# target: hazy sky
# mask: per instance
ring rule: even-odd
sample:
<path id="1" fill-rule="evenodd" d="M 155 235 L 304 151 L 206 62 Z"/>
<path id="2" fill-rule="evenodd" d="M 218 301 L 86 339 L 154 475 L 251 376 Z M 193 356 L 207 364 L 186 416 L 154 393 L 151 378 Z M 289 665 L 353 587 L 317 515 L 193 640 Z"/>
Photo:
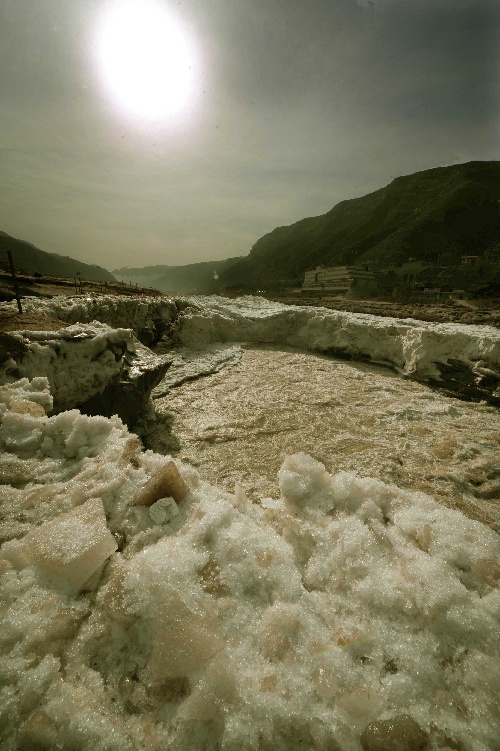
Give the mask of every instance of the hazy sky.
<path id="1" fill-rule="evenodd" d="M 23 0 L 0 0 L 0 229 L 47 250 L 108 267 L 180 264 L 246 254 L 263 233 L 308 216 L 324 213 L 341 200 L 363 195 L 388 183 L 395 176 L 449 163 L 499 158 L 500 134 L 499 92 L 500 4 L 499 0 L 378 0 L 374 4 L 353 0 Z M 182 34 L 188 52 L 178 52 L 180 81 L 187 72 L 191 88 L 187 103 L 173 114 L 146 114 L 118 97 L 104 72 L 103 45 L 118 44 L 125 33 L 120 25 L 120 6 L 129 3 L 146 9 L 154 1 Z M 129 60 L 151 53 L 151 65 L 160 70 L 163 63 L 154 59 L 154 39 L 149 43 L 138 22 L 136 45 L 125 40 Z M 120 82 L 125 99 L 130 75 Z M 148 81 L 140 79 L 134 83 L 147 91 Z"/>

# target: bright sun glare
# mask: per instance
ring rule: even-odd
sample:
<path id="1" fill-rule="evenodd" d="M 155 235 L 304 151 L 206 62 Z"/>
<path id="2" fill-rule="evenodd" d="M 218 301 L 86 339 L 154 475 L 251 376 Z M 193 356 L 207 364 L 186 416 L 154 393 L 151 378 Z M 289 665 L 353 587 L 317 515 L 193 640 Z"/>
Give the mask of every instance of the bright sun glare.
<path id="1" fill-rule="evenodd" d="M 164 117 L 176 114 L 186 106 L 192 93 L 194 77 L 194 55 L 187 36 L 163 4 L 155 0 L 117 0 L 108 7 L 103 20 L 99 41 L 99 56 L 106 82 L 118 101 L 136 114 L 145 117 Z"/>

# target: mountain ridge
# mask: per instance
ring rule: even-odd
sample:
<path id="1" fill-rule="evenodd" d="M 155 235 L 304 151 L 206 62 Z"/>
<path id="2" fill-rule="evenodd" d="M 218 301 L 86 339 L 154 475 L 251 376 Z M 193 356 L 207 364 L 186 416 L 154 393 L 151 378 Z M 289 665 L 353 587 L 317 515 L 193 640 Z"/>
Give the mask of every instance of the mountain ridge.
<path id="1" fill-rule="evenodd" d="M 106 269 L 97 265 L 84 263 L 70 257 L 45 251 L 26 241 L 15 238 L 0 230 L 0 251 L 10 250 L 13 255 L 13 260 L 15 267 L 29 273 L 37 273 L 54 276 L 71 277 L 79 276 L 92 280 L 115 281 L 114 276 Z"/>
<path id="2" fill-rule="evenodd" d="M 448 167 L 439 167 L 395 178 L 386 186 L 361 197 L 343 200 L 323 215 L 304 218 L 290 225 L 277 227 L 259 239 L 246 257 L 239 260 L 221 274 L 221 283 L 227 286 L 254 287 L 276 284 L 301 284 L 304 271 L 323 265 L 367 264 L 375 268 L 398 268 L 411 257 L 431 263 L 446 253 L 456 256 L 467 253 L 480 255 L 500 239 L 500 161 L 480 162 L 474 161 Z"/>

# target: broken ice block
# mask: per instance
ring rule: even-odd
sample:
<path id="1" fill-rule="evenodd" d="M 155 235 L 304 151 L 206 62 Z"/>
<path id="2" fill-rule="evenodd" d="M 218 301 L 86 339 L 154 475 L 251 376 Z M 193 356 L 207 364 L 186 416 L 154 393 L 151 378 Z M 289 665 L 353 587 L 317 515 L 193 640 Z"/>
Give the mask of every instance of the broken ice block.
<path id="1" fill-rule="evenodd" d="M 20 730 L 20 738 L 23 748 L 30 749 L 48 750 L 53 749 L 57 738 L 57 727 L 44 711 L 38 710 L 31 714 Z"/>
<path id="2" fill-rule="evenodd" d="M 178 710 L 178 717 L 187 720 L 200 720 L 205 721 L 214 719 L 222 710 L 233 702 L 237 694 L 237 682 L 236 677 L 231 667 L 226 664 L 227 658 L 226 654 L 226 660 L 217 658 L 209 665 L 204 676 L 198 683 L 190 695 L 183 701 Z"/>
<path id="3" fill-rule="evenodd" d="M 5 567 L 5 564 L 10 564 L 10 566 L 17 569 L 21 569 L 29 565 L 30 563 L 29 559 L 23 547 L 22 542 L 16 539 L 12 539 L 4 543 L 1 548 L 2 566 Z"/>
<path id="4" fill-rule="evenodd" d="M 157 501 L 163 498 L 171 497 L 178 503 L 183 501 L 187 493 L 187 487 L 174 462 L 170 461 L 161 468 L 144 486 L 136 495 L 133 502 L 138 505 L 151 506 Z"/>
<path id="5" fill-rule="evenodd" d="M 160 599 L 155 610 L 153 644 L 148 668 L 149 678 L 155 682 L 186 675 L 203 667 L 213 655 L 223 647 L 223 639 L 216 633 L 214 620 L 208 615 L 192 612 L 173 589 L 162 587 Z"/>
<path id="6" fill-rule="evenodd" d="M 10 411 L 21 414 L 26 414 L 35 417 L 45 417 L 45 411 L 43 407 L 39 404 L 30 401 L 16 400 L 12 400 L 10 407 Z"/>
<path id="7" fill-rule="evenodd" d="M 106 560 L 117 548 L 117 543 L 107 527 L 102 501 L 97 498 L 92 498 L 82 505 L 43 524 L 26 535 L 21 542 L 22 550 L 29 564 L 37 566 L 54 580 L 75 595 L 87 580 L 103 565 Z"/>
<path id="8" fill-rule="evenodd" d="M 170 521 L 173 517 L 178 515 L 179 513 L 178 507 L 173 498 L 161 498 L 152 505 L 149 509 L 149 515 L 154 523 L 160 525 Z"/>
<path id="9" fill-rule="evenodd" d="M 281 660 L 289 649 L 293 638 L 300 624 L 299 611 L 297 607 L 292 604 L 284 603 L 277 603 L 267 609 L 261 619 L 258 631 L 258 642 L 261 652 L 271 661 Z"/>

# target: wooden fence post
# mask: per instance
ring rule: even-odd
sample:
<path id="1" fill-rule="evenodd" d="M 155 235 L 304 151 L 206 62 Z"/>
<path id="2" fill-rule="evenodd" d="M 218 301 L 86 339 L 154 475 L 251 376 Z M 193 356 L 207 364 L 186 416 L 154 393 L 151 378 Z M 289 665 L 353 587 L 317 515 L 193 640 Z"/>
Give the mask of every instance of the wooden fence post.
<path id="1" fill-rule="evenodd" d="M 11 251 L 7 250 L 7 254 L 10 266 L 11 273 L 13 281 L 14 292 L 16 297 L 19 315 L 23 313 L 19 292 L 16 274 Z"/>

